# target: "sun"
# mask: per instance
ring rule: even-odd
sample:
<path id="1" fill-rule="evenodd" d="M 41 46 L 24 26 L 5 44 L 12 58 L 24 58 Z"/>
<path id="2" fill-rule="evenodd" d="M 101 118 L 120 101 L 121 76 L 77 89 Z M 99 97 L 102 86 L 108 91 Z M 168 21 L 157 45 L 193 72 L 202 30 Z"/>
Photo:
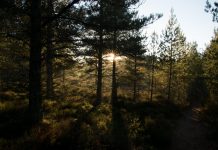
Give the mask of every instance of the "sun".
<path id="1" fill-rule="evenodd" d="M 107 61 L 113 62 L 113 59 L 115 59 L 115 61 L 121 60 L 122 58 L 123 57 L 117 56 L 113 53 L 109 53 L 105 55 L 104 54 L 104 59 L 109 60 Z"/>
<path id="2" fill-rule="evenodd" d="M 115 54 L 114 53 L 110 53 L 106 55 L 104 56 L 106 56 L 105 59 L 111 62 L 113 62 L 113 60 L 115 56 Z"/>

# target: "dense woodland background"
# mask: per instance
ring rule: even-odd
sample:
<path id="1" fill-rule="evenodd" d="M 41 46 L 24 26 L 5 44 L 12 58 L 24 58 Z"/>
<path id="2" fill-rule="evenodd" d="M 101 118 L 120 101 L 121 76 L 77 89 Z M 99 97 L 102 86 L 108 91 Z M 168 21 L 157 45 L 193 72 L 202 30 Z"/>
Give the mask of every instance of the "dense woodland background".
<path id="1" fill-rule="evenodd" d="M 201 120 L 210 131 L 208 138 L 216 143 L 218 138 L 218 30 L 214 28 L 214 35 L 207 47 L 202 53 L 197 52 L 197 43 L 187 41 L 172 8 L 170 18 L 161 35 L 154 33 L 150 36 L 142 34 L 146 27 L 162 17 L 162 14 L 151 14 L 150 16 L 138 17 L 136 8 L 141 4 L 141 0 L 75 0 L 71 1 L 63 0 L 1 0 L 0 5 L 0 89 L 0 149 L 8 150 L 19 149 L 113 149 L 144 149 L 148 150 L 169 149 L 177 121 L 182 115 L 183 111 L 197 105 L 201 105 Z M 218 3 L 211 4 L 208 0 L 205 4 L 205 13 L 212 14 L 213 20 L 217 23 Z"/>

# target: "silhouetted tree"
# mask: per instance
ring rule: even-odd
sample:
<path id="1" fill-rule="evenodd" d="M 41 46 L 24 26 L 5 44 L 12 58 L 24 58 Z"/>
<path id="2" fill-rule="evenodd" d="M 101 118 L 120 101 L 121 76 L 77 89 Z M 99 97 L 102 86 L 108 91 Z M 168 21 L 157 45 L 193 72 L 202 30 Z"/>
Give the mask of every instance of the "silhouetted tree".
<path id="1" fill-rule="evenodd" d="M 41 39 L 42 38 L 41 33 L 41 0 L 32 0 L 31 3 L 31 13 L 30 18 L 31 18 L 30 22 L 31 24 L 30 43 L 30 54 L 29 69 L 30 67 L 29 74 L 29 104 L 30 116 L 33 123 L 39 122 L 41 120 L 42 116 L 42 105 L 41 86 L 41 48 L 42 44 Z"/>
<path id="2" fill-rule="evenodd" d="M 58 13 L 55 15 L 51 17 L 44 22 L 42 22 L 41 5 L 42 0 L 32 0 L 30 3 L 30 22 L 31 26 L 30 31 L 30 53 L 29 66 L 30 64 L 29 71 L 29 105 L 30 115 L 32 123 L 36 123 L 40 121 L 41 121 L 42 115 L 42 103 L 41 82 L 41 66 L 42 38 L 42 34 L 41 36 L 42 31 L 42 27 L 52 22 L 56 19 L 62 15 L 76 3 L 80 1 L 79 0 L 75 0 L 71 2 Z"/>
<path id="3" fill-rule="evenodd" d="M 205 10 L 207 13 L 211 13 L 213 17 L 213 21 L 216 22 L 218 22 L 218 2 L 214 2 L 212 5 L 208 0 L 206 2 Z"/>

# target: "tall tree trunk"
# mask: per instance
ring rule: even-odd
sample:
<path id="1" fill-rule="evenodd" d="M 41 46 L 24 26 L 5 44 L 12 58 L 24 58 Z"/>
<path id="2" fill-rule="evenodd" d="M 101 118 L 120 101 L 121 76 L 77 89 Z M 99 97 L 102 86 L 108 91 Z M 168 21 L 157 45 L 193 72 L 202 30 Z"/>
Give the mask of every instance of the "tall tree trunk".
<path id="1" fill-rule="evenodd" d="M 48 43 L 47 47 L 46 58 L 46 71 L 47 75 L 46 84 L 46 98 L 51 99 L 52 99 L 54 91 L 53 93 L 53 59 L 52 44 L 50 43 Z M 48 33 L 47 42 L 50 42 L 51 42 L 50 38 L 51 38 L 49 34 L 51 33 Z M 51 31 L 50 28 L 49 30 L 50 26 L 48 26 L 48 32 L 52 32 Z"/>
<path id="2" fill-rule="evenodd" d="M 42 107 L 41 88 L 41 10 L 40 12 L 41 4 L 41 0 L 31 0 L 31 25 L 30 44 L 30 51 L 29 70 L 29 104 L 30 118 L 32 123 L 36 123 L 42 120 Z"/>
<path id="3" fill-rule="evenodd" d="M 2 71 L 0 69 L 0 93 L 4 92 L 3 91 L 3 82 L 2 75 Z M 1 93 L 0 95 L 1 96 Z M 1 98 L 2 97 L 0 97 L 0 98 Z"/>
<path id="4" fill-rule="evenodd" d="M 135 103 L 137 94 L 136 88 L 137 84 L 137 59 L 135 54 L 134 59 L 134 74 L 133 87 L 133 100 Z"/>
<path id="5" fill-rule="evenodd" d="M 169 71 L 168 87 L 168 101 L 172 100 L 171 99 L 171 91 L 172 77 L 172 67 L 173 63 L 172 54 L 172 44 L 171 42 L 170 53 L 170 58 Z"/>
<path id="6" fill-rule="evenodd" d="M 62 70 L 63 68 L 62 73 L 62 94 L 64 100 L 66 96 L 66 90 L 65 77 L 65 66 L 63 66 Z"/>
<path id="7" fill-rule="evenodd" d="M 46 70 L 47 74 L 46 89 L 46 98 L 51 99 L 52 99 L 54 91 L 53 93 L 53 52 L 54 54 L 53 50 L 52 41 L 53 36 L 52 23 L 48 23 L 47 28 L 47 43 L 46 60 Z M 50 18 L 53 14 L 53 2 L 52 0 L 48 0 L 47 3 L 48 11 L 48 15 Z"/>
<path id="8" fill-rule="evenodd" d="M 98 66 L 97 66 L 98 68 L 97 83 L 96 97 L 96 101 L 95 101 L 94 105 L 96 105 L 96 106 L 100 104 L 102 100 L 102 61 L 103 45 L 103 32 L 102 23 L 103 15 L 102 17 L 103 13 L 103 8 L 102 4 L 103 6 L 102 2 L 104 1 L 101 0 L 100 3 L 100 22 L 99 37 L 99 42 L 98 57 Z"/>
<path id="9" fill-rule="evenodd" d="M 154 82 L 154 60 L 155 58 L 153 53 L 152 60 L 152 68 L 151 81 L 151 86 L 150 97 L 150 101 L 153 101 L 153 96 Z"/>
<path id="10" fill-rule="evenodd" d="M 182 83 L 181 80 L 179 81 L 177 81 L 177 102 L 180 102 L 180 94 L 181 96 L 180 92 L 182 91 L 182 86 L 179 84 Z M 178 79 L 177 78 L 177 80 L 178 80 Z"/>
<path id="11" fill-rule="evenodd" d="M 116 64 L 115 55 L 113 59 L 112 72 L 112 88 L 111 101 L 113 106 L 115 106 L 117 102 L 117 89 L 116 74 Z"/>
<path id="12" fill-rule="evenodd" d="M 99 32 L 101 32 L 100 35 L 100 47 L 98 53 L 98 68 L 97 83 L 97 87 L 96 96 L 97 96 L 96 98 L 95 105 L 99 105 L 101 103 L 102 97 L 102 43 L 103 45 L 102 40 L 102 31 Z"/>
<path id="13" fill-rule="evenodd" d="M 116 32 L 118 31 L 114 31 L 113 36 L 114 36 L 113 39 L 113 47 L 114 55 L 112 69 L 112 89 L 111 98 L 112 106 L 115 106 L 117 102 L 117 88 L 116 73 L 116 58 L 115 60 L 116 56 L 116 52 L 115 54 L 117 43 L 116 44 L 117 40 L 117 34 Z"/>

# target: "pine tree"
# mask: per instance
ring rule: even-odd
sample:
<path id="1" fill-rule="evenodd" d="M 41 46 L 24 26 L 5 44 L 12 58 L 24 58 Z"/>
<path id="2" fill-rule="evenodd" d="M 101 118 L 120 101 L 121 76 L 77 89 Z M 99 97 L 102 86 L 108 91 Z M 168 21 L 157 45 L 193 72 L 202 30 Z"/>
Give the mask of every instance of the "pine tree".
<path id="1" fill-rule="evenodd" d="M 81 8 L 76 8 L 75 6 L 71 6 L 72 9 L 70 9 L 66 11 L 64 16 L 60 16 L 60 17 L 53 21 L 48 22 L 44 27 L 43 25 L 43 32 L 45 36 L 43 36 L 43 49 L 45 49 L 42 54 L 45 61 L 46 75 L 46 98 L 50 99 L 54 98 L 54 81 L 53 77 L 55 72 L 60 66 L 59 67 L 55 67 L 55 66 L 61 65 L 63 70 L 64 69 L 68 66 L 72 66 L 75 62 L 74 58 L 77 56 L 78 50 L 80 48 L 81 38 L 80 34 L 81 34 L 83 27 L 82 23 L 77 21 L 78 19 L 82 18 L 84 14 L 83 13 L 80 9 Z M 42 6 L 43 14 L 43 18 L 46 18 L 45 22 L 60 12 L 65 6 L 65 2 L 61 1 L 61 2 L 51 0 L 47 0 L 43 3 L 46 3 Z M 61 61 L 64 64 L 60 64 Z M 59 62 L 59 64 L 56 63 Z"/>
<path id="2" fill-rule="evenodd" d="M 98 105 L 101 103 L 102 99 L 102 80 L 103 72 L 102 74 L 103 60 L 103 52 L 104 54 L 106 48 L 105 47 L 104 43 L 105 29 L 108 25 L 105 22 L 105 20 L 107 16 L 105 10 L 106 7 L 109 7 L 109 1 L 108 1 L 98 0 L 100 1 L 96 1 L 96 3 L 89 3 L 88 1 L 88 8 L 86 8 L 87 17 L 86 17 L 84 21 L 86 29 L 85 36 L 85 38 L 83 38 L 84 43 L 92 47 L 88 49 L 87 49 L 85 53 L 85 55 L 90 57 L 94 57 L 94 59 L 97 59 L 97 67 L 96 94 L 96 98 L 94 104 L 94 105 Z M 88 36 L 87 34 L 88 32 Z"/>
<path id="3" fill-rule="evenodd" d="M 142 73 L 139 72 L 139 67 L 142 66 L 142 62 L 144 59 L 144 55 L 146 51 L 142 43 L 145 38 L 140 35 L 139 32 L 135 32 L 131 33 L 131 31 L 128 38 L 121 43 L 126 46 L 122 48 L 124 49 L 119 49 L 122 51 L 122 55 L 128 56 L 126 69 L 128 70 L 129 74 L 129 79 L 131 80 L 133 87 L 133 94 L 132 98 L 134 102 L 136 101 L 138 96 L 137 93 L 137 87 L 139 83 L 138 83 L 141 79 L 142 81 Z"/>
<path id="4" fill-rule="evenodd" d="M 157 14 L 158 15 L 153 15 L 153 14 L 148 17 L 138 18 L 136 17 L 137 13 L 138 12 L 133 11 L 130 11 L 130 7 L 133 5 L 138 3 L 138 1 L 129 1 L 121 0 L 117 1 L 113 1 L 112 4 L 112 10 L 111 7 L 108 11 L 110 15 L 111 13 L 111 19 L 109 16 L 108 18 L 110 22 L 111 26 L 112 27 L 106 31 L 111 32 L 112 46 L 111 48 L 116 57 L 117 54 L 126 54 L 122 50 L 125 45 L 119 44 L 122 40 L 123 41 L 128 33 L 134 31 L 138 31 L 143 27 L 161 17 L 161 15 Z M 113 100 L 116 104 L 117 100 L 117 93 L 116 74 L 116 65 L 115 58 L 113 62 L 112 73 L 112 92 L 111 96 L 112 102 L 113 104 Z M 137 52 L 140 49 L 136 49 Z M 128 43 L 128 41 L 125 42 Z"/>
<path id="5" fill-rule="evenodd" d="M 189 45 L 189 50 L 185 59 L 186 63 L 186 67 L 185 71 L 187 75 L 187 79 L 189 79 L 185 82 L 187 83 L 187 87 L 186 91 L 188 91 L 186 95 L 187 95 L 187 99 L 190 104 L 192 105 L 198 103 L 204 104 L 202 103 L 207 99 L 208 93 L 207 88 L 205 82 L 204 74 L 203 69 L 203 63 L 202 54 L 200 54 L 197 50 L 197 45 L 196 43 L 192 43 L 190 44 Z"/>
<path id="6" fill-rule="evenodd" d="M 30 115 L 32 122 L 32 123 L 36 123 L 40 121 L 42 117 L 42 106 L 41 87 L 41 48 L 42 44 L 41 37 L 42 39 L 41 32 L 41 0 L 32 0 L 31 3 L 31 16 L 30 14 L 31 20 L 30 19 L 31 25 L 30 44 L 30 64 L 29 69 L 30 67 L 29 74 L 29 105 Z"/>
<path id="7" fill-rule="evenodd" d="M 52 98 L 54 93 L 53 82 L 53 62 L 54 54 L 52 40 L 53 40 L 53 36 L 54 32 L 52 28 L 53 28 L 52 26 L 53 24 L 52 23 L 48 23 L 46 29 L 47 34 L 46 45 L 46 73 L 47 77 L 46 82 L 46 98 L 50 99 Z M 47 7 L 48 17 L 49 17 L 53 16 L 54 12 L 54 8 L 53 1 L 51 0 L 47 0 Z"/>
<path id="8" fill-rule="evenodd" d="M 166 29 L 164 30 L 162 34 L 160 46 L 161 50 L 161 57 L 165 62 L 168 66 L 168 84 L 167 99 L 170 100 L 172 99 L 172 89 L 174 70 L 174 64 L 181 55 L 181 53 L 183 53 L 184 48 L 185 38 L 182 32 L 178 23 L 177 22 L 176 15 L 175 17 L 174 12 L 172 8 L 170 18 L 167 25 Z"/>
<path id="9" fill-rule="evenodd" d="M 217 66 L 218 62 L 218 33 L 216 29 L 214 35 L 214 36 L 209 45 L 204 53 L 204 58 L 203 63 L 205 76 L 209 92 L 209 94 L 211 101 L 216 102 L 218 97 L 218 64 Z"/>
<path id="10" fill-rule="evenodd" d="M 156 59 L 157 52 L 159 48 L 159 41 L 158 37 L 159 38 L 157 34 L 154 31 L 151 36 L 150 50 L 151 56 L 151 77 L 150 92 L 150 101 L 154 100 L 153 99 L 154 83 L 154 79 L 155 79 L 154 77 L 156 65 L 156 61 L 157 57 Z"/>
<path id="11" fill-rule="evenodd" d="M 41 2 L 43 1 L 39 0 L 32 0 L 30 3 L 30 25 L 31 23 L 30 32 L 30 49 L 29 70 L 29 104 L 30 118 L 32 123 L 36 123 L 42 120 L 42 103 L 41 82 L 41 63 L 42 43 L 42 27 L 52 22 L 59 17 L 64 13 L 76 3 L 79 1 L 75 0 L 70 3 L 66 6 L 58 13 L 54 16 L 49 18 L 47 21 L 43 22 L 42 21 Z"/>

